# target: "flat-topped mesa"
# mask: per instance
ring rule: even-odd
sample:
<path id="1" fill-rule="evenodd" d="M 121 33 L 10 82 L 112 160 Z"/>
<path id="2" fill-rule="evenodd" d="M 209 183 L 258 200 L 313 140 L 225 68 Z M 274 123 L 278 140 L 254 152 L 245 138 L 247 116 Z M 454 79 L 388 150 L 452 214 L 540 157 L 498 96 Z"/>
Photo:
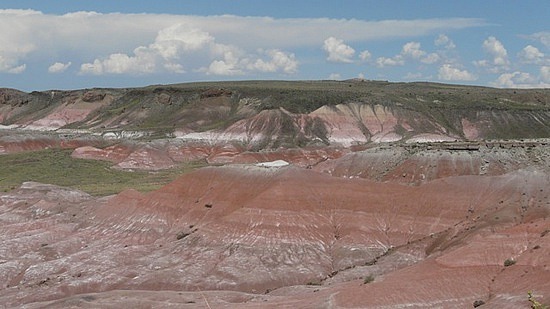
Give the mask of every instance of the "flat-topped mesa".
<path id="1" fill-rule="evenodd" d="M 398 142 L 425 142 L 467 140 L 536 138 L 550 137 L 550 105 L 548 89 L 510 90 L 424 83 L 385 83 L 370 81 L 358 82 L 354 81 L 290 82 L 237 82 L 197 83 L 129 89 L 101 89 L 66 91 L 50 91 L 26 93 L 5 89 L 0 92 L 0 125 L 38 130 L 85 130 L 99 134 L 110 132 L 136 132 L 135 138 L 147 139 L 174 136 L 187 140 L 201 140 L 213 143 L 239 142 L 251 149 L 263 149 L 327 144 L 348 147 L 356 144 Z"/>

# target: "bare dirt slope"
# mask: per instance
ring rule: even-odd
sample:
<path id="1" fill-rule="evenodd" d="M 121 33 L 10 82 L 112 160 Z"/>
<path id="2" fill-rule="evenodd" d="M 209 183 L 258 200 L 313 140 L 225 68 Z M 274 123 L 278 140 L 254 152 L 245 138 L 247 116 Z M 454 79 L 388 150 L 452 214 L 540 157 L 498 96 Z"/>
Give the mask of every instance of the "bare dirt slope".
<path id="1" fill-rule="evenodd" d="M 461 176 L 432 181 L 415 187 L 357 179 L 341 179 L 295 167 L 267 168 L 252 166 L 235 166 L 202 169 L 187 175 L 159 190 L 146 195 L 129 190 L 113 197 L 95 199 L 82 192 L 28 182 L 18 190 L 1 196 L 2 273 L 4 285 L 0 293 L 2 303 L 13 306 L 51 300 L 54 306 L 64 307 L 73 303 L 101 307 L 104 301 L 115 307 L 120 301 L 106 300 L 116 290 L 146 290 L 151 292 L 129 297 L 155 304 L 155 299 L 201 302 L 201 291 L 236 291 L 232 292 L 208 292 L 211 305 L 231 307 L 268 305 L 279 306 L 395 307 L 403 305 L 466 307 L 478 299 L 495 305 L 526 306 L 526 292 L 533 289 L 540 296 L 550 293 L 549 247 L 550 178 L 547 173 L 525 170 L 499 176 Z M 183 294 L 165 291 L 196 291 Z M 364 283 L 370 275 L 375 282 Z"/>

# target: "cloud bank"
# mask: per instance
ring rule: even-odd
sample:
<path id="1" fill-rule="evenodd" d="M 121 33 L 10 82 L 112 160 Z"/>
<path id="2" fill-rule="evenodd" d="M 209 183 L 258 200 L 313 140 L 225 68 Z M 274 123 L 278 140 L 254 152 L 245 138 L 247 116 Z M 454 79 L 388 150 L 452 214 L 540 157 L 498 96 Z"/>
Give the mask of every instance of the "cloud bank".
<path id="1" fill-rule="evenodd" d="M 26 84 L 26 79 L 59 80 L 78 79 L 82 81 L 114 80 L 127 81 L 220 79 L 226 77 L 255 78 L 322 78 L 327 76 L 338 79 L 356 76 L 397 80 L 423 79 L 456 82 L 472 82 L 499 87 L 547 87 L 550 78 L 549 67 L 550 32 L 545 30 L 529 34 L 517 34 L 516 37 L 526 41 L 522 47 L 509 51 L 501 40 L 492 35 L 479 42 L 456 43 L 448 36 L 449 32 L 488 25 L 484 20 L 473 18 L 444 18 L 372 21 L 353 19 L 247 17 L 229 15 L 205 16 L 162 14 L 135 14 L 84 12 L 75 12 L 62 15 L 45 14 L 32 10 L 0 10 L 0 27 L 11 31 L 0 31 L 0 74 L 11 80 L 19 79 Z M 477 44 L 480 57 L 463 60 L 465 46 L 470 49 Z M 385 42 L 401 42 L 393 52 L 380 48 Z M 49 79 L 39 74 L 49 74 Z"/>
<path id="2" fill-rule="evenodd" d="M 0 32 L 0 72 L 21 73 L 26 69 L 26 62 L 31 59 L 61 63 L 47 69 L 52 73 L 59 73 L 69 68 L 59 64 L 71 62 L 77 64 L 80 73 L 97 75 L 110 74 L 147 74 L 159 72 L 181 73 L 191 71 L 209 74 L 232 75 L 244 74 L 248 72 L 262 72 L 292 74 L 298 71 L 298 62 L 290 49 L 318 46 L 325 42 L 330 61 L 350 62 L 354 52 L 350 45 L 336 45 L 338 41 L 361 42 L 378 39 L 401 38 L 423 35 L 445 30 L 461 29 L 483 25 L 484 20 L 469 18 L 370 21 L 352 19 L 298 18 L 277 19 L 269 17 L 243 17 L 230 15 L 204 16 L 157 14 L 124 14 L 116 13 L 104 14 L 93 12 L 77 12 L 60 15 L 51 15 L 32 10 L 0 10 L 0 28 L 11 30 Z M 51 60 L 70 50 L 72 58 Z M 334 40 L 326 42 L 328 33 Z"/>

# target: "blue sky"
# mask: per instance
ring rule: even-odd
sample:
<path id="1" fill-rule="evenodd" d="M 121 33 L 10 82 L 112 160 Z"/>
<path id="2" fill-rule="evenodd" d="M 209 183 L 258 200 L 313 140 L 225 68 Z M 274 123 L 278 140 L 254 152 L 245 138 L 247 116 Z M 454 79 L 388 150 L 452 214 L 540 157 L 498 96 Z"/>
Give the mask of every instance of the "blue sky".
<path id="1" fill-rule="evenodd" d="M 26 90 L 69 89 L 99 87 L 126 87 L 210 80 L 278 79 L 303 80 L 363 78 L 396 81 L 428 81 L 508 88 L 550 87 L 550 1 L 254 1 L 250 0 L 218 1 L 153 1 L 3 0 L 0 4 L 0 86 Z"/>

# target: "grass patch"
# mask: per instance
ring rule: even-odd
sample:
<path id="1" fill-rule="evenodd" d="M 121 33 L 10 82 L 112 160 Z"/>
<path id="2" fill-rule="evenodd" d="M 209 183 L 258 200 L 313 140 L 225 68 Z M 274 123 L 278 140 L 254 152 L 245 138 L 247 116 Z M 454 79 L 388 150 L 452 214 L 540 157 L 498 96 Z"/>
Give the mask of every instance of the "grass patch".
<path id="1" fill-rule="evenodd" d="M 536 309 L 548 309 L 550 308 L 548 305 L 540 303 L 533 295 L 531 291 L 528 291 L 528 300 L 531 304 L 531 308 Z"/>
<path id="2" fill-rule="evenodd" d="M 126 189 L 132 188 L 142 192 L 155 190 L 172 181 L 180 175 L 206 165 L 204 162 L 194 162 L 186 163 L 172 169 L 154 172 L 142 171 L 131 172 L 122 170 L 111 169 L 112 163 L 94 160 L 78 159 L 70 157 L 72 150 L 48 149 L 38 151 L 4 155 L 0 155 L 0 192 L 6 192 L 19 187 L 23 182 L 34 181 L 79 189 L 96 196 L 103 196 L 118 193 Z"/>

